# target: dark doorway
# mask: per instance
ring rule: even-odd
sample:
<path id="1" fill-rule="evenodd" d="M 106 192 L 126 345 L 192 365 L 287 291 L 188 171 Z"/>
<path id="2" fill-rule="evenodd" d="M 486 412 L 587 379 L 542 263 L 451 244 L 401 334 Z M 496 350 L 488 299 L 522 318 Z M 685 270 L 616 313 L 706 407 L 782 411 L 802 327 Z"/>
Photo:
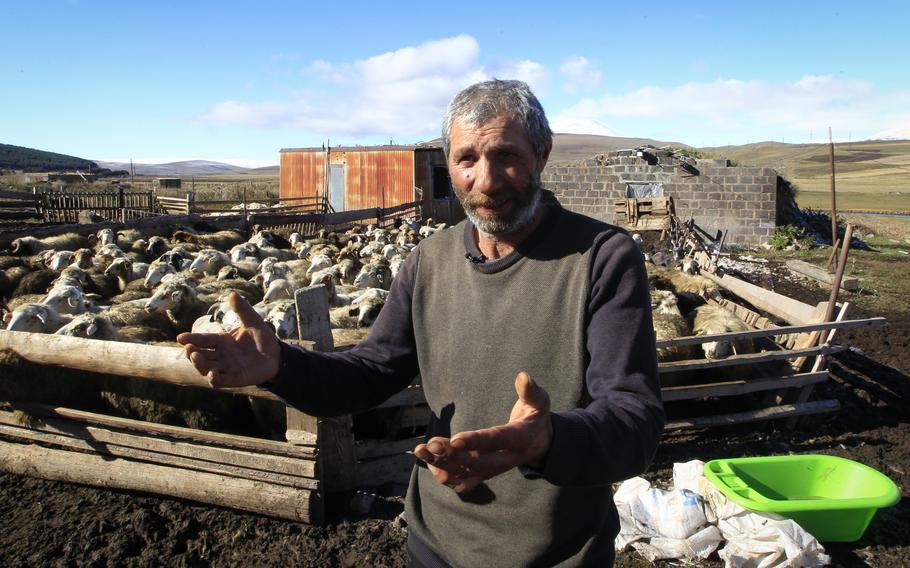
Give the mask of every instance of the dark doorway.
<path id="1" fill-rule="evenodd" d="M 433 171 L 433 199 L 440 199 L 452 197 L 452 186 L 447 167 L 434 166 Z"/>

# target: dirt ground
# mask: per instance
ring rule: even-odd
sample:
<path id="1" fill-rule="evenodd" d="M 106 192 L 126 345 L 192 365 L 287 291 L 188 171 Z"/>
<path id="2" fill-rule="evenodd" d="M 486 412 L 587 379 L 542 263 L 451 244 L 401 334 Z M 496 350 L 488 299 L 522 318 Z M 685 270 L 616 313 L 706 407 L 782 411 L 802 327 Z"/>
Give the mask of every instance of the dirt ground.
<path id="1" fill-rule="evenodd" d="M 150 495 L 105 490 L 0 473 L 0 564 L 7 566 L 314 566 L 406 566 L 406 532 L 399 518 L 403 501 L 388 488 L 378 491 L 369 514 L 359 514 L 350 508 L 352 493 L 331 495 L 327 503 L 329 524 L 315 527 Z M 780 421 L 668 434 L 646 476 L 660 486 L 670 484 L 672 463 L 694 459 L 813 452 L 852 458 L 884 472 L 902 488 L 903 499 L 897 506 L 879 511 L 863 538 L 857 542 L 825 546 L 835 565 L 892 568 L 910 565 L 910 503 L 907 472 L 910 465 L 910 355 L 910 313 L 864 314 L 856 310 L 849 316 L 885 315 L 890 325 L 843 332 L 837 341 L 854 348 L 834 357 L 831 380 L 817 388 L 815 398 L 840 400 L 841 412 L 805 418 L 791 431 Z M 786 278 L 773 277 L 764 282 L 780 292 L 812 304 L 827 299 L 827 291 Z M 650 564 L 634 553 L 622 553 L 617 560 L 617 566 L 646 566 Z M 714 555 L 706 565 L 721 565 Z"/>

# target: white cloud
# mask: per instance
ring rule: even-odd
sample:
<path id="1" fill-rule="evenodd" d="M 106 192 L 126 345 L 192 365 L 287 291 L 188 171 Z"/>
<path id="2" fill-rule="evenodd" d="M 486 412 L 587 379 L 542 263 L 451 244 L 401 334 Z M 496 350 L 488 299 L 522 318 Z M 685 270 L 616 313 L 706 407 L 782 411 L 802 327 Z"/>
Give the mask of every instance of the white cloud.
<path id="1" fill-rule="evenodd" d="M 600 84 L 602 79 L 602 75 L 601 71 L 593 67 L 586 57 L 580 56 L 574 56 L 564 60 L 560 67 L 560 73 L 568 79 L 564 85 L 564 89 L 569 92 L 597 88 Z"/>
<path id="2" fill-rule="evenodd" d="M 248 101 L 226 100 L 214 104 L 194 122 L 200 126 L 239 125 L 260 128 L 295 128 L 336 139 L 340 136 L 359 138 L 371 136 L 435 136 L 439 128 L 442 114 L 451 97 L 462 88 L 472 83 L 494 77 L 523 79 L 536 89 L 545 89 L 549 78 L 547 70 L 537 62 L 526 60 L 501 62 L 485 67 L 479 62 L 480 48 L 477 40 L 467 34 L 425 42 L 351 62 L 335 63 L 316 59 L 303 71 L 303 75 L 333 87 L 320 90 L 314 89 L 296 93 L 282 100 Z"/>
<path id="3" fill-rule="evenodd" d="M 550 123 L 551 129 L 557 133 L 588 134 L 617 137 L 622 135 L 618 132 L 597 120 L 586 118 L 569 116 L 560 114 L 555 117 Z"/>
<path id="4" fill-rule="evenodd" d="M 554 122 L 571 117 L 639 125 L 663 122 L 662 131 L 683 140 L 708 133 L 752 142 L 771 132 L 807 138 L 812 131 L 819 132 L 830 126 L 837 132 L 872 132 L 894 122 L 893 118 L 899 109 L 907 108 L 908 93 L 881 93 L 868 81 L 841 78 L 825 75 L 808 75 L 791 82 L 756 80 L 720 79 L 710 82 L 691 82 L 674 86 L 647 86 L 625 93 L 585 98 L 558 113 Z M 640 131 L 633 135 L 655 135 L 654 132 Z M 698 133 L 691 130 L 692 124 L 697 124 Z"/>

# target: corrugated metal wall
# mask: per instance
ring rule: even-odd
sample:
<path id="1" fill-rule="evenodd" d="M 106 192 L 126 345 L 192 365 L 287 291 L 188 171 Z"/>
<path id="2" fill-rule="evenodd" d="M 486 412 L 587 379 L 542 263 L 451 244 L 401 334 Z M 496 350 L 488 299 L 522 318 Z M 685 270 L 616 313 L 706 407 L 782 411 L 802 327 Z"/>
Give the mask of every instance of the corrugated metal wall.
<path id="1" fill-rule="evenodd" d="M 388 207 L 414 201 L 414 152 L 410 150 L 401 151 L 384 150 L 380 151 L 345 152 L 345 182 L 346 192 L 345 207 L 348 211 L 373 207 Z"/>
<path id="2" fill-rule="evenodd" d="M 433 165 L 446 165 L 441 150 L 379 148 L 375 150 L 339 148 L 331 151 L 330 162 L 333 166 L 344 165 L 345 210 L 353 210 L 375 207 L 389 207 L 414 201 L 420 197 L 415 191 L 415 184 L 424 191 L 423 197 L 428 199 L 433 197 Z M 323 190 L 325 166 L 325 152 L 318 149 L 288 149 L 280 152 L 280 197 L 308 197 L 321 195 Z"/>
<path id="3" fill-rule="evenodd" d="M 280 196 L 284 198 L 293 197 L 310 197 L 320 195 L 323 189 L 325 164 L 325 153 L 320 151 L 289 151 L 280 153 Z"/>

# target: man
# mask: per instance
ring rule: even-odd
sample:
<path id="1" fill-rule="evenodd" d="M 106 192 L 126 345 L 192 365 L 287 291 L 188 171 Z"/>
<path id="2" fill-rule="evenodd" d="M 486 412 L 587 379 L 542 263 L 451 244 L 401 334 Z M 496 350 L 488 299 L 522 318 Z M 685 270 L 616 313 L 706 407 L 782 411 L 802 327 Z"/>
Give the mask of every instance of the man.
<path id="1" fill-rule="evenodd" d="M 417 459 L 406 501 L 411 563 L 416 566 L 489 566 L 611 565 L 618 522 L 610 484 L 641 473 L 649 465 L 663 426 L 647 280 L 641 255 L 633 239 L 617 228 L 563 209 L 552 194 L 540 188 L 540 175 L 551 151 L 552 135 L 540 103 L 523 82 L 493 80 L 468 87 L 450 102 L 442 130 L 451 179 L 469 220 L 424 240 L 404 263 L 387 302 L 367 339 L 347 353 L 309 353 L 281 344 L 248 306 L 234 295 L 243 326 L 229 334 L 178 336 L 194 366 L 217 387 L 261 384 L 305 412 L 321 416 L 355 412 L 374 406 L 406 386 L 418 372 L 433 415 L 426 442 L 414 448 Z"/>

